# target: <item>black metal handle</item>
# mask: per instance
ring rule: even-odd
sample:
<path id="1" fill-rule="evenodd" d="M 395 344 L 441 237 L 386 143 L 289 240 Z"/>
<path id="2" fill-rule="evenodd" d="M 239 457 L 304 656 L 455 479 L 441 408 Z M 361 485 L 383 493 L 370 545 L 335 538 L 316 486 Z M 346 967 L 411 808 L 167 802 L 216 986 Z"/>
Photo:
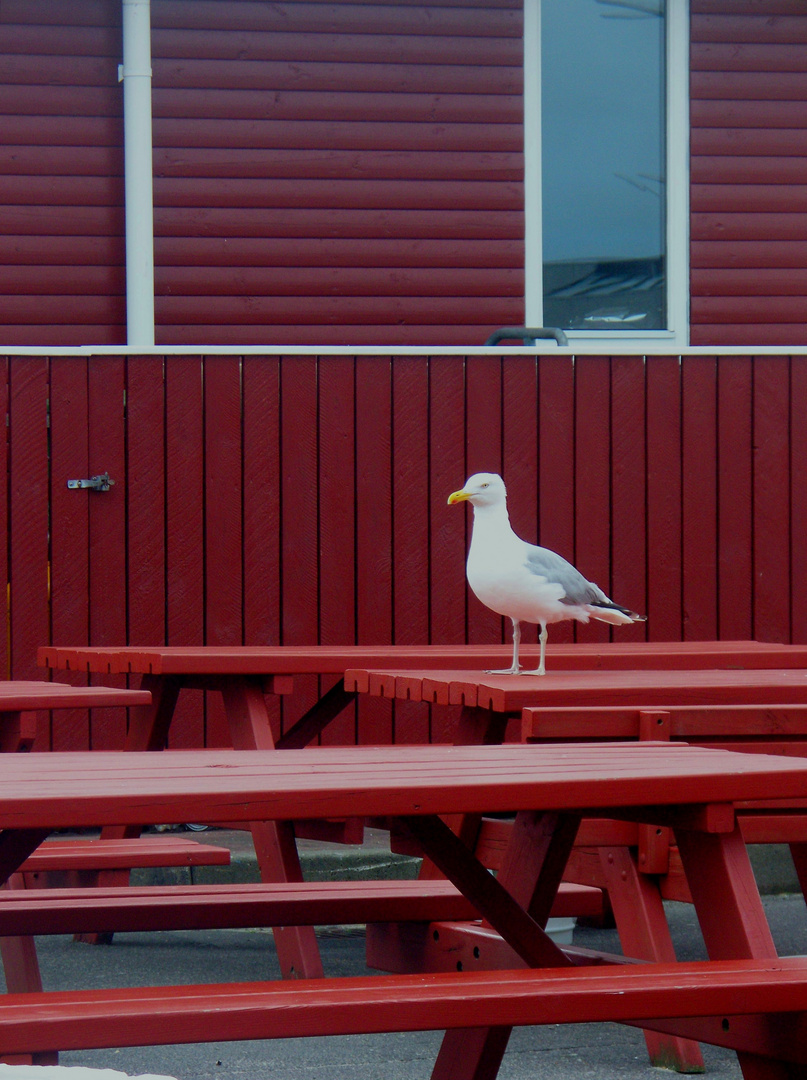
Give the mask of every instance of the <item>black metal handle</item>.
<path id="1" fill-rule="evenodd" d="M 493 333 L 485 342 L 485 346 L 494 346 L 503 340 L 514 339 L 521 339 L 525 345 L 534 345 L 537 339 L 554 339 L 560 347 L 568 345 L 568 338 L 562 329 L 553 327 L 504 327 Z"/>

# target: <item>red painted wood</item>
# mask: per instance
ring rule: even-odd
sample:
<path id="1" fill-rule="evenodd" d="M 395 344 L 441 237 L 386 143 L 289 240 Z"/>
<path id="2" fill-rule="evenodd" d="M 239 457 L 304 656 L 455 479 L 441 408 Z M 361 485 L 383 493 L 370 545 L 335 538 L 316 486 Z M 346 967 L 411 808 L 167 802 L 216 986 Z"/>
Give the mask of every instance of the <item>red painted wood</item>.
<path id="1" fill-rule="evenodd" d="M 30 874 L 72 870 L 125 869 L 148 866 L 183 865 L 229 865 L 230 849 L 172 836 L 149 836 L 132 839 L 58 840 L 46 841 L 21 865 L 20 872 Z M 80 894 L 89 899 L 85 891 Z M 123 891 L 129 893 L 128 885 Z"/>
<path id="2" fill-rule="evenodd" d="M 644 615 L 647 609 L 646 463 L 646 365 L 643 357 L 614 357 L 611 363 L 611 418 L 612 424 L 611 479 L 612 549 L 611 590 L 617 601 Z M 646 624 L 636 623 L 614 631 L 621 638 L 643 640 L 646 636 Z"/>
<path id="3" fill-rule="evenodd" d="M 357 430 L 357 418 L 360 406 L 356 399 L 355 359 L 348 356 L 326 358 L 319 366 L 319 516 L 320 554 L 319 641 L 324 645 L 335 645 L 356 640 L 357 624 L 357 575 L 359 571 L 366 583 L 367 604 L 382 603 L 372 570 L 358 564 L 356 547 L 358 506 L 355 491 L 358 448 L 371 459 L 383 455 L 382 446 L 375 447 L 373 437 L 361 439 Z M 320 738 L 326 743 L 356 743 L 356 708 L 352 705 L 327 727 Z M 378 497 L 382 507 L 388 507 L 389 492 L 382 489 L 374 492 L 372 483 L 364 484 L 364 493 L 370 504 Z M 338 679 L 323 676 L 320 680 L 320 693 L 334 685 Z M 375 535 L 375 528 L 365 525 L 370 541 Z"/>
<path id="4" fill-rule="evenodd" d="M 11 676 L 11 630 L 8 616 L 10 599 L 7 586 L 6 599 L 6 618 L 0 621 L 0 674 L 6 678 Z M 8 566 L 10 541 L 10 509 L 8 499 L 0 500 L 0 558 Z M 0 407 L 8 416 L 9 402 L 9 359 L 3 356 L 0 360 Z M 10 448 L 7 433 L 5 438 L 0 441 L 0 466 L 5 472 L 6 476 L 10 475 Z"/>
<path id="5" fill-rule="evenodd" d="M 313 644 L 318 641 L 319 625 L 319 547 L 318 524 L 314 516 L 318 490 L 317 428 L 318 420 L 317 361 L 313 356 L 282 357 L 281 366 L 280 492 L 283 511 L 283 526 L 281 540 L 282 644 Z M 283 703 L 283 731 L 287 729 L 314 704 L 318 694 L 317 679 L 313 678 L 297 680 L 293 701 Z"/>
<path id="6" fill-rule="evenodd" d="M 613 430 L 611 420 L 611 400 L 612 386 L 611 363 L 607 357 L 582 357 L 575 360 L 574 475 L 574 495 L 575 525 L 574 548 L 560 547 L 555 550 L 575 564 L 585 577 L 596 582 L 608 594 L 612 594 L 611 501 L 611 462 Z M 594 621 L 587 626 L 552 628 L 552 637 L 568 640 L 572 633 L 581 641 L 609 641 L 609 628 L 604 624 Z M 568 500 L 561 495 L 560 506 Z M 627 598 L 616 602 L 628 604 Z M 548 506 L 549 515 L 554 510 Z"/>
<path id="7" fill-rule="evenodd" d="M 717 568 L 719 581 L 718 602 L 719 631 L 722 636 L 749 635 L 753 633 L 754 594 L 741 583 L 753 580 L 753 486 L 752 395 L 753 361 L 746 357 L 718 357 L 717 362 L 718 391 L 717 438 L 718 500 L 718 537 Z"/>
<path id="8" fill-rule="evenodd" d="M 798 596 L 807 586 L 807 564 L 804 547 L 798 539 L 807 527 L 807 504 L 804 499 L 807 488 L 807 477 L 804 472 L 807 461 L 804 426 L 798 421 L 807 406 L 807 366 L 803 357 L 795 356 L 790 358 L 790 390 L 791 412 L 790 416 L 791 462 L 792 477 L 790 486 L 791 572 L 791 587 Z M 807 641 L 807 617 L 801 604 L 791 603 L 791 632 L 793 641 Z"/>
<path id="9" fill-rule="evenodd" d="M 391 396 L 392 358 L 378 357 L 357 357 L 356 364 L 357 383 L 355 399 L 356 423 L 356 640 L 360 642 L 391 640 L 393 623 L 393 563 L 392 530 Z M 392 741 L 393 724 L 392 707 L 387 703 L 359 702 L 357 706 L 357 741 L 364 742 L 380 734 L 383 741 Z"/>
<path id="10" fill-rule="evenodd" d="M 428 367 L 414 357 L 396 357 L 392 365 L 392 472 L 393 640 L 403 646 L 429 640 L 429 606 L 430 578 L 423 571 L 423 552 L 428 551 L 430 494 L 428 484 L 424 481 L 429 473 L 429 398 Z M 428 706 L 396 702 L 393 710 L 394 742 L 430 742 L 430 715 Z"/>
<path id="11" fill-rule="evenodd" d="M 349 978 L 316 982 L 220 984 L 202 986 L 54 992 L 31 1002 L 11 995 L 0 1042 L 5 1054 L 27 1046 L 48 1048 L 55 1040 L 64 1049 L 175 1042 L 179 1031 L 184 1041 L 287 1037 L 478 1026 L 481 1020 L 514 1026 L 534 1023 L 537 1016 L 545 1023 L 606 1021 L 682 1015 L 688 1004 L 696 1015 L 728 1015 L 742 1028 L 733 1014 L 751 1009 L 765 1013 L 799 1008 L 807 995 L 803 961 L 797 957 L 766 961 L 727 961 L 706 967 L 705 962 L 651 966 L 600 966 L 535 972 L 521 971 Z M 800 1055 L 792 1040 L 775 1040 L 775 1052 L 786 1060 Z M 732 1037 L 715 1024 L 708 1029 L 711 1041 L 732 1044 Z"/>
<path id="12" fill-rule="evenodd" d="M 715 455 L 716 449 L 716 362 L 712 357 L 682 357 L 682 399 L 683 405 L 682 450 L 683 621 L 685 637 L 693 640 L 718 637 L 716 594 L 717 483 Z"/>
<path id="13" fill-rule="evenodd" d="M 47 402 L 49 394 L 47 358 L 37 357 L 25 364 L 12 364 L 9 372 L 7 436 L 12 472 L 7 496 L 10 527 L 8 581 L 10 600 L 11 659 L 10 674 L 18 678 L 36 678 L 34 657 L 37 639 L 41 643 L 49 637 L 48 568 L 48 523 L 47 494 L 49 467 L 48 460 Z M 39 734 L 47 746 L 49 732 L 44 727 Z"/>
<path id="14" fill-rule="evenodd" d="M 90 573 L 89 578 L 90 630 L 91 642 L 108 646 L 126 639 L 128 615 L 126 525 L 127 482 L 125 396 L 126 364 L 122 357 L 92 357 L 87 361 L 88 381 L 88 458 L 92 475 L 108 471 L 115 484 L 106 492 L 83 491 L 74 494 L 86 497 L 88 508 Z M 126 728 L 125 710 L 105 710 L 91 717 L 91 749 L 122 749 Z M 110 685 L 125 685 L 125 680 L 110 676 Z"/>
<path id="15" fill-rule="evenodd" d="M 73 357 L 54 357 L 51 361 L 51 413 L 50 436 L 51 473 L 51 634 L 54 641 L 88 642 L 90 613 L 89 596 L 89 503 L 84 493 L 67 489 L 67 480 L 91 476 L 88 446 L 88 387 L 86 361 Z M 90 749 L 90 729 L 89 714 L 83 710 L 61 712 L 53 718 L 50 748 L 58 750 Z M 86 675 L 67 675 L 68 680 L 78 686 L 87 683 Z"/>
<path id="16" fill-rule="evenodd" d="M 767 357 L 756 357 L 753 368 L 761 374 L 754 384 L 754 536 L 755 635 L 764 640 L 782 640 L 790 638 L 790 538 L 788 523 L 790 514 L 789 499 L 790 495 L 788 429 L 790 413 L 790 392 L 789 365 L 781 362 L 772 364 Z"/>
<path id="17" fill-rule="evenodd" d="M 205 639 L 204 558 L 204 485 L 202 445 L 203 439 L 202 363 L 199 356 L 173 358 L 176 362 L 166 363 L 166 536 L 167 640 L 169 644 L 201 645 Z M 171 745 L 176 747 L 205 745 L 204 702 L 201 692 L 194 691 L 182 695 L 172 726 Z"/>
<path id="18" fill-rule="evenodd" d="M 135 644 L 165 643 L 166 637 L 166 607 L 165 574 L 159 571 L 165 566 L 165 446 L 164 442 L 165 392 L 162 357 L 129 357 L 126 368 L 127 422 L 127 474 L 128 496 L 127 520 L 128 558 L 127 596 L 128 602 L 128 640 Z"/>
<path id="19" fill-rule="evenodd" d="M 647 594 L 648 636 L 653 641 L 678 640 L 682 637 L 682 611 L 681 422 L 680 363 L 677 357 L 653 357 L 648 359 L 646 368 L 647 390 L 647 543 L 648 549 L 647 572 Z"/>

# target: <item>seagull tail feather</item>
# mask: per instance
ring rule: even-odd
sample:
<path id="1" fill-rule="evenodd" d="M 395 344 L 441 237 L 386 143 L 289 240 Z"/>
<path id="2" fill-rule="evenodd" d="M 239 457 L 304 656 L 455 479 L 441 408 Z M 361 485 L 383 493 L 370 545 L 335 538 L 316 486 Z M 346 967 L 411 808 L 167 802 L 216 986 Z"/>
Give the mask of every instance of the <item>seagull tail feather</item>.
<path id="1" fill-rule="evenodd" d="M 647 620 L 647 616 L 638 613 L 611 602 L 595 602 L 586 606 L 592 617 L 598 620 L 616 625 L 620 625 Z"/>

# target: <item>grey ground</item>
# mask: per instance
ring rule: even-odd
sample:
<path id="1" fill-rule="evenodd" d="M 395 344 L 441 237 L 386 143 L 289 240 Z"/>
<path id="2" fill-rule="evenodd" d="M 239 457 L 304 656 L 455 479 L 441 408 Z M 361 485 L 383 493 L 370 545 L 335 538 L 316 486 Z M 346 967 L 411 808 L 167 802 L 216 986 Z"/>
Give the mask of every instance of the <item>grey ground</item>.
<path id="1" fill-rule="evenodd" d="M 392 1034 L 383 1035 L 149 1047 L 61 1054 L 60 1064 L 119 1069 L 123 1072 L 164 1074 L 187 1080 L 428 1080 L 440 1038 L 440 1033 Z M 270 933 L 264 930 L 119 934 L 110 947 L 78 944 L 66 937 L 37 939 L 45 989 L 272 979 L 279 975 Z M 555 1026 L 515 1030 L 499 1076 L 504 1080 L 652 1080 L 673 1074 L 650 1067 L 640 1031 L 611 1024 Z M 803 953 L 807 916 L 801 896 L 766 892 L 764 900 L 780 954 Z M 330 866 L 349 863 L 360 872 L 344 876 L 388 876 L 389 861 L 376 837 L 368 851 L 340 848 L 333 852 L 311 843 L 304 852 L 311 876 L 328 876 Z M 325 933 L 320 938 L 326 972 L 335 975 L 366 974 L 363 935 L 355 932 Z M 680 959 L 696 959 L 705 955 L 693 910 L 688 904 L 668 904 L 668 914 Z M 725 1080 L 741 1080 L 734 1053 L 706 1046 L 704 1053 L 708 1076 Z M 620 952 L 616 931 L 579 927 L 575 929 L 574 944 Z M 232 840 L 237 877 L 253 876 L 244 835 Z M 198 838 L 220 843 L 224 834 L 212 832 Z"/>

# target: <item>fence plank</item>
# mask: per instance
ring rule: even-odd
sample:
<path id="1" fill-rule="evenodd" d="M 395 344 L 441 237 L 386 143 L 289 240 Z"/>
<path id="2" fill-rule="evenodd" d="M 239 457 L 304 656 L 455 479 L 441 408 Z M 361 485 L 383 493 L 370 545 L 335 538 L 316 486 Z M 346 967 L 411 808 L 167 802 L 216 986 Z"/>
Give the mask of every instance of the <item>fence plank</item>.
<path id="1" fill-rule="evenodd" d="M 751 357 L 718 357 L 718 434 L 717 457 L 718 479 L 718 599 L 719 635 L 726 639 L 746 639 L 753 637 L 753 438 L 752 429 L 753 374 Z"/>
<path id="2" fill-rule="evenodd" d="M 575 523 L 575 547 L 559 550 L 590 580 L 595 582 L 608 593 L 612 591 L 611 512 L 611 363 L 607 357 L 582 357 L 575 361 L 575 441 L 574 484 L 568 487 L 573 492 Z M 585 641 L 609 641 L 610 635 L 609 626 L 593 621 L 589 625 L 575 627 L 576 638 Z"/>
<path id="3" fill-rule="evenodd" d="M 356 461 L 356 406 L 355 359 L 349 356 L 334 356 L 320 359 L 319 366 L 319 485 L 320 561 L 319 640 L 324 644 L 347 644 L 356 641 L 356 545 L 357 541 L 355 485 Z M 356 742 L 356 708 L 350 707 L 328 726 L 320 738 L 323 743 L 350 744 Z M 320 691 L 332 686 L 336 680 L 321 680 Z M 385 498 L 384 492 L 377 492 L 380 498 Z"/>
<path id="4" fill-rule="evenodd" d="M 50 364 L 51 426 L 51 641 L 56 644 L 86 644 L 89 640 L 90 605 L 89 600 L 89 492 L 67 489 L 67 480 L 89 477 L 88 415 L 87 361 L 78 357 L 53 357 Z M 69 709 L 52 714 L 51 750 L 88 750 L 90 743 L 90 719 L 88 710 Z M 88 677 L 79 673 L 60 673 L 59 680 L 76 685 L 86 685 Z"/>
<path id="5" fill-rule="evenodd" d="M 753 421 L 754 459 L 754 587 L 755 609 L 754 634 L 759 640 L 786 641 L 790 639 L 790 461 L 789 446 L 790 394 L 789 361 L 778 357 L 759 356 L 754 358 L 754 417 Z"/>
<path id="6" fill-rule="evenodd" d="M 790 357 L 791 375 L 790 452 L 791 484 L 790 532 L 791 546 L 791 576 L 790 585 L 791 607 L 791 641 L 798 643 L 807 643 L 807 607 L 800 598 L 797 603 L 794 598 L 807 596 L 807 545 L 803 542 L 807 532 L 807 425 L 803 422 L 807 411 L 807 357 L 800 355 Z"/>
<path id="7" fill-rule="evenodd" d="M 243 510 L 244 644 L 278 645 L 281 639 L 280 564 L 281 510 L 279 477 L 280 443 L 279 387 L 280 367 L 278 357 L 245 356 L 242 361 L 243 407 Z M 267 697 L 267 707 L 275 739 L 279 736 L 281 727 L 280 701 L 274 694 Z"/>
<path id="8" fill-rule="evenodd" d="M 140 356 L 128 358 L 126 377 L 127 428 L 128 558 L 128 595 L 129 615 L 128 640 L 130 644 L 156 645 L 165 643 L 166 626 L 165 563 L 165 510 L 164 385 L 162 357 Z"/>
<path id="9" fill-rule="evenodd" d="M 682 633 L 681 416 L 680 363 L 678 357 L 649 357 L 647 364 L 647 458 L 648 638 L 655 641 L 680 640 Z"/>
<path id="10" fill-rule="evenodd" d="M 683 398 L 682 453 L 683 482 L 682 491 L 683 533 L 684 636 L 686 640 L 710 640 L 717 637 L 717 568 L 716 549 L 717 527 L 716 406 L 716 362 L 713 357 L 689 356 L 682 359 L 682 394 Z"/>
<path id="11" fill-rule="evenodd" d="M 204 509 L 202 359 L 197 356 L 178 356 L 166 360 L 166 485 L 167 563 L 166 567 L 168 644 L 201 645 L 204 641 L 205 599 L 204 594 Z M 204 697 L 201 691 L 184 691 L 179 700 L 171 727 L 170 744 L 174 749 L 205 745 L 205 722 Z"/>
<path id="12" fill-rule="evenodd" d="M 392 513 L 391 429 L 391 358 L 361 356 L 356 361 L 356 523 L 357 641 L 364 644 L 391 640 L 393 621 Z M 358 737 L 360 742 L 372 742 L 377 736 L 385 743 L 392 740 L 392 706 L 390 701 L 366 699 L 358 702 Z"/>
<path id="13" fill-rule="evenodd" d="M 615 601 L 642 613 L 646 613 L 647 603 L 646 565 L 647 561 L 646 528 L 646 405 L 645 362 L 643 357 L 616 357 L 611 360 L 612 464 L 611 489 L 612 547 L 611 594 Z M 621 628 L 613 634 L 619 640 L 645 640 L 646 624 L 636 623 L 631 626 Z"/>
<path id="14" fill-rule="evenodd" d="M 89 517 L 90 554 L 90 641 L 97 645 L 114 645 L 127 641 L 127 591 L 126 505 L 127 497 L 125 442 L 125 378 L 126 362 L 123 357 L 91 357 L 88 361 L 89 442 L 88 449 L 91 475 L 107 472 L 117 483 L 106 492 L 86 491 Z M 93 749 L 122 749 L 126 728 L 126 709 L 94 710 L 91 716 L 91 745 Z M 125 677 L 104 676 L 103 681 L 108 685 L 125 685 Z"/>

